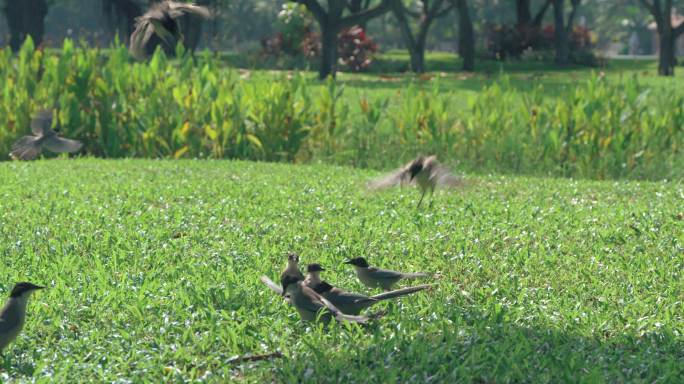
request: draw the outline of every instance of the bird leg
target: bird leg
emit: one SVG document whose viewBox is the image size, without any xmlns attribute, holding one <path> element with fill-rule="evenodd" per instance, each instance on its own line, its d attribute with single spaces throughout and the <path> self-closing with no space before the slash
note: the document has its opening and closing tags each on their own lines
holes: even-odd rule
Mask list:
<svg viewBox="0 0 684 384">
<path fill-rule="evenodd" d="M 421 197 L 418 204 L 416 208 L 420 208 L 422 202 L 426 192 L 426 189 L 424 189 L 422 193 Z"/>
<path fill-rule="evenodd" d="M 434 199 L 434 186 L 431 186 L 430 192 L 430 199 L 429 208 L 432 208 Z"/>
</svg>

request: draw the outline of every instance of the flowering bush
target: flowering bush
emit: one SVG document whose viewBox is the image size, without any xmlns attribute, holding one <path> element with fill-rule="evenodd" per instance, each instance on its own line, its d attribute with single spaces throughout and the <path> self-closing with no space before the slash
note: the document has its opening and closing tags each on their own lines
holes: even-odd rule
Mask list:
<svg viewBox="0 0 684 384">
<path fill-rule="evenodd" d="M 355 26 L 341 31 L 338 36 L 338 52 L 339 62 L 353 71 L 357 72 L 365 69 L 372 63 L 372 55 L 378 51 L 378 47 L 376 43 L 367 36 L 363 28 Z"/>
<path fill-rule="evenodd" d="M 283 5 L 277 17 L 278 21 L 276 27 L 282 43 L 282 51 L 291 55 L 295 55 L 299 53 L 301 49 L 300 45 L 307 35 L 311 34 L 313 30 L 314 21 L 310 12 L 302 5 L 294 3 L 287 3 Z"/>
<path fill-rule="evenodd" d="M 312 31 L 312 22 L 306 21 L 310 16 L 304 17 L 297 13 L 292 11 L 292 7 L 284 7 L 279 16 L 279 20 L 287 28 L 282 28 L 275 36 L 262 40 L 262 45 L 264 53 L 275 56 L 286 54 L 293 56 L 303 56 L 308 59 L 320 56 L 321 50 L 321 40 L 320 33 Z M 342 29 L 338 36 L 338 43 L 337 47 L 339 63 L 346 66 L 353 71 L 361 71 L 365 69 L 371 64 L 373 54 L 378 51 L 378 45 L 368 37 L 363 28 L 358 26 Z"/>
</svg>

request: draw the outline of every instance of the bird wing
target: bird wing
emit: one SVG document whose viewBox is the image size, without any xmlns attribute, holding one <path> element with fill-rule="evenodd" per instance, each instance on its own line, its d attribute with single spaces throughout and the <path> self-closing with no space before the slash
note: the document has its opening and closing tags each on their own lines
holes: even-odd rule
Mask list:
<svg viewBox="0 0 684 384">
<path fill-rule="evenodd" d="M 0 318 L 0 334 L 4 334 L 10 331 L 15 325 L 10 324 L 10 322 L 6 321 L 7 320 L 1 317 Z"/>
<path fill-rule="evenodd" d="M 320 301 L 335 317 L 339 321 L 346 321 L 360 323 L 366 323 L 369 319 L 365 316 L 348 315 L 343 313 L 335 306 L 329 301 L 323 297 L 319 296 Z"/>
<path fill-rule="evenodd" d="M 430 176 L 435 182 L 438 186 L 443 187 L 458 187 L 463 185 L 463 178 L 455 175 L 445 166 L 440 163 L 435 164 Z"/>
<path fill-rule="evenodd" d="M 404 275 L 403 273 L 395 271 L 379 269 L 374 267 L 369 267 L 368 271 L 372 278 L 379 279 L 397 279 L 403 277 Z"/>
<path fill-rule="evenodd" d="M 267 277 L 267 276 L 263 275 L 260 277 L 260 281 L 264 283 L 264 284 L 278 295 L 282 295 L 283 293 L 281 286 L 278 285 L 271 280 Z"/>
<path fill-rule="evenodd" d="M 378 190 L 396 186 L 400 185 L 407 182 L 406 166 L 399 169 L 372 180 L 366 185 L 369 190 Z"/>
<path fill-rule="evenodd" d="M 167 3 L 169 7 L 169 15 L 174 19 L 179 17 L 185 14 L 189 14 L 199 16 L 206 19 L 213 17 L 208 8 L 203 6 L 199 6 L 192 3 L 186 3 L 171 1 Z"/>
<path fill-rule="evenodd" d="M 36 136 L 40 136 L 46 133 L 51 129 L 52 125 L 53 114 L 51 110 L 40 110 L 34 117 L 31 122 L 31 130 Z"/>
<path fill-rule="evenodd" d="M 154 27 L 146 16 L 143 16 L 136 19 L 135 29 L 131 35 L 130 40 L 130 45 L 129 50 L 134 57 L 138 59 L 143 59 L 146 55 L 144 47 L 154 33 Z"/>
<path fill-rule="evenodd" d="M 395 290 L 372 296 L 371 298 L 379 301 L 382 300 L 390 299 L 406 295 L 420 291 L 431 287 L 433 285 L 427 284 L 423 284 L 425 285 L 421 285 Z"/>
<path fill-rule="evenodd" d="M 41 146 L 38 142 L 39 138 L 34 136 L 24 136 L 12 145 L 12 150 L 10 153 L 10 157 L 15 160 L 33 160 L 40 154 L 41 150 Z"/>
<path fill-rule="evenodd" d="M 364 295 L 350 292 L 343 291 L 338 289 L 334 292 L 335 296 L 334 301 L 339 303 L 348 304 L 356 304 L 360 302 L 364 302 L 369 300 L 376 301 Z"/>
<path fill-rule="evenodd" d="M 212 15 L 208 8 L 190 3 L 184 3 L 173 1 L 163 1 L 165 2 L 156 3 L 142 16 L 136 18 L 135 29 L 131 36 L 129 49 L 132 55 L 139 60 L 146 57 L 145 47 L 155 33 L 168 47 L 175 47 L 177 39 L 177 37 L 163 25 L 172 21 L 174 24 L 176 19 L 186 14 L 195 15 L 204 18 L 210 18 Z"/>
<path fill-rule="evenodd" d="M 174 42 L 175 38 L 172 32 L 165 28 L 162 21 L 152 18 L 149 19 L 150 24 L 152 24 L 154 33 L 166 44 L 171 47 L 175 47 Z"/>
<path fill-rule="evenodd" d="M 302 307 L 311 312 L 316 312 L 325 307 L 332 311 L 334 314 L 339 311 L 334 305 L 330 304 L 333 307 L 330 307 L 326 304 L 327 300 L 326 300 L 312 289 L 302 284 L 301 287 L 303 296 L 307 296 L 309 300 L 301 300 L 303 301 L 297 304 Z"/>
<path fill-rule="evenodd" d="M 68 139 L 56 136 L 53 136 L 46 139 L 43 144 L 46 148 L 53 152 L 59 153 L 68 152 L 74 152 L 78 151 L 82 147 L 82 143 L 80 141 Z"/>
<path fill-rule="evenodd" d="M 316 293 L 321 294 L 328 291 L 332 290 L 334 287 L 325 281 L 321 281 L 321 282 L 312 287 L 311 287 Z"/>
</svg>

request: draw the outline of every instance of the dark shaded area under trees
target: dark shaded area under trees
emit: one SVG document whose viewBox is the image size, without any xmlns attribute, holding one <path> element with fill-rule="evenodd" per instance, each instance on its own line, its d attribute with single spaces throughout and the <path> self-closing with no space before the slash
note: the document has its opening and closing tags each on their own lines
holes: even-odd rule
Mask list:
<svg viewBox="0 0 684 384">
<path fill-rule="evenodd" d="M 675 28 L 672 24 L 672 20 L 673 0 L 639 0 L 642 5 L 650 12 L 656 23 L 659 39 L 659 61 L 658 74 L 665 76 L 673 76 L 676 63 L 675 50 L 675 40 L 684 33 L 684 22 Z"/>
<path fill-rule="evenodd" d="M 410 70 L 420 73 L 425 71 L 425 51 L 446 37 L 454 42 L 463 61 L 462 68 L 471 71 L 475 66 L 477 42 L 491 42 L 490 27 L 498 25 L 499 43 L 505 45 L 501 54 L 492 55 L 497 58 L 518 57 L 529 48 L 552 52 L 554 61 L 559 65 L 578 62 L 574 51 L 590 39 L 586 36 L 578 36 L 579 32 L 588 34 L 587 29 L 577 32 L 576 19 L 590 17 L 597 22 L 619 24 L 629 16 L 642 29 L 649 16 L 655 21 L 659 56 L 659 75 L 673 76 L 676 63 L 676 41 L 684 32 L 684 23 L 674 25 L 676 7 L 682 6 L 678 0 L 614 0 L 619 4 L 608 7 L 598 0 L 517 0 L 492 4 L 485 0 L 426 0 L 421 2 L 398 0 L 278 0 L 274 3 L 257 0 L 195 0 L 197 4 L 207 6 L 221 14 L 230 31 L 217 36 L 217 20 L 212 26 L 216 39 L 229 39 L 235 44 L 245 44 L 243 30 L 254 35 L 273 27 L 267 21 L 266 26 L 247 25 L 243 21 L 256 15 L 270 13 L 273 21 L 281 4 L 287 1 L 304 5 L 313 16 L 320 31 L 318 58 L 319 77 L 335 76 L 339 60 L 340 33 L 356 26 L 362 28 L 365 36 L 370 28 L 373 40 L 392 41 L 408 50 L 410 57 Z M 78 7 L 78 0 L 0 0 L 0 6 L 9 36 L 9 46 L 16 52 L 29 35 L 37 46 L 41 46 L 45 39 L 45 19 L 52 6 Z M 144 12 L 150 4 L 159 0 L 100 0 L 104 24 L 112 31 L 117 31 L 122 41 L 126 42 L 132 31 L 136 18 Z M 186 48 L 193 50 L 198 46 L 202 37 L 203 24 L 186 16 L 179 20 Z M 591 15 L 597 9 L 607 14 Z M 579 45 L 577 39 L 584 39 Z"/>
</svg>

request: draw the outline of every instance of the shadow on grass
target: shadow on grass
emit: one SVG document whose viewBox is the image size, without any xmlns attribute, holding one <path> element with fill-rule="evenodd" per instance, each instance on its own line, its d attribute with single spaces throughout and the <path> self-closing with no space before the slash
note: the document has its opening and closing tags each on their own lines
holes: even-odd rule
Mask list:
<svg viewBox="0 0 684 384">
<path fill-rule="evenodd" d="M 391 336 L 375 333 L 370 347 L 336 353 L 311 353 L 311 360 L 287 366 L 281 373 L 287 377 L 308 372 L 312 382 L 362 381 L 367 382 L 469 382 L 484 383 L 517 382 L 678 382 L 684 375 L 684 343 L 668 329 L 638 337 L 615 334 L 585 336 L 558 329 L 524 327 L 507 321 L 504 311 L 493 317 L 475 311 L 466 312 L 444 322 L 445 326 L 437 332 L 413 337 L 399 336 L 400 330 Z"/>
</svg>

